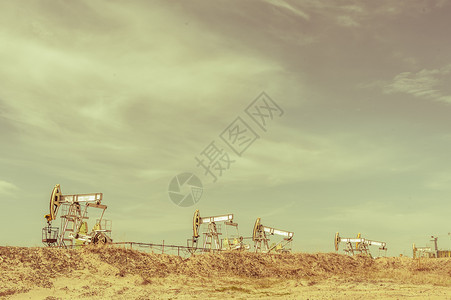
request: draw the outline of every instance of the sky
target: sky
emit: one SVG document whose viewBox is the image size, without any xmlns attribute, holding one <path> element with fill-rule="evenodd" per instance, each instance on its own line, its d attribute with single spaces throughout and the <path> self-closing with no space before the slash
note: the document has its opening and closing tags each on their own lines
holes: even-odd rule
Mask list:
<svg viewBox="0 0 451 300">
<path fill-rule="evenodd" d="M 192 235 L 192 217 L 196 208 L 203 217 L 233 213 L 241 236 L 250 237 L 256 217 L 260 217 L 264 225 L 294 232 L 293 250 L 304 252 L 332 252 L 335 232 L 344 237 L 355 237 L 360 231 L 365 238 L 387 242 L 388 256 L 411 255 L 412 243 L 421 246 L 431 245 L 430 235 L 437 236 L 439 248 L 451 249 L 450 221 L 451 199 L 451 41 L 447 32 L 451 26 L 451 1 L 275 1 L 0 1 L 0 226 L 0 245 L 19 246 L 40 246 L 51 191 L 55 184 L 60 184 L 63 194 L 101 192 L 108 208 L 104 217 L 113 221 L 113 240 L 184 245 Z M 202 182 L 202 196 L 193 206 L 183 207 L 172 202 L 168 191 L 171 180 L 181 173 L 193 174 Z M 198 161 L 208 162 L 207 155 L 212 148 L 218 151 L 219 164 L 204 168 Z M 234 129 L 245 134 L 233 136 Z"/>
</svg>

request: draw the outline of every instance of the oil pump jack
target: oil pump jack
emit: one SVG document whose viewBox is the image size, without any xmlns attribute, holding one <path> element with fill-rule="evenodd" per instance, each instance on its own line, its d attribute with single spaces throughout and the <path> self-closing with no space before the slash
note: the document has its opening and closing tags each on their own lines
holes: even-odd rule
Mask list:
<svg viewBox="0 0 451 300">
<path fill-rule="evenodd" d="M 64 247 L 85 244 L 92 243 L 96 243 L 104 244 L 112 242 L 111 235 L 111 221 L 102 219 L 107 206 L 100 203 L 103 197 L 102 193 L 62 195 L 60 184 L 56 184 L 51 193 L 49 214 L 44 215 L 48 225 L 42 229 L 42 241 L 45 245 L 50 246 Z M 101 210 L 100 218 L 96 220 L 91 232 L 88 232 L 88 225 L 87 221 L 89 218 L 87 214 L 88 208 L 95 208 Z M 60 210 L 62 211 L 61 218 L 61 230 L 57 227 L 52 227 L 52 221 L 56 220 L 57 215 Z"/>
<path fill-rule="evenodd" d="M 338 251 L 340 243 L 343 243 L 347 246 L 342 250 L 347 254 L 352 256 L 358 254 L 362 254 L 371 256 L 371 254 L 369 246 L 378 246 L 380 250 L 387 251 L 386 244 L 385 242 L 376 241 L 362 238 L 359 232 L 356 238 L 341 238 L 338 232 L 335 235 L 334 242 L 335 250 Z"/>
<path fill-rule="evenodd" d="M 286 246 L 291 245 L 292 239 L 293 241 L 294 232 L 276 229 L 272 227 L 261 225 L 261 218 L 257 218 L 254 226 L 252 239 L 254 242 L 254 252 L 264 252 L 269 253 L 273 251 L 281 253 L 287 252 L 291 252 L 291 247 Z M 280 242 L 276 243 L 269 247 L 269 240 L 268 235 L 276 235 L 284 237 Z"/>
<path fill-rule="evenodd" d="M 218 216 L 201 217 L 199 210 L 196 210 L 193 217 L 193 234 L 192 239 L 188 240 L 188 246 L 194 250 L 198 248 L 198 242 L 200 235 L 200 226 L 205 223 L 207 227 L 203 234 L 203 241 L 202 250 L 203 252 L 213 250 L 245 250 L 247 246 L 242 243 L 243 238 L 239 236 L 238 228 L 238 224 L 233 222 L 233 214 L 218 215 Z M 225 226 L 226 235 L 222 242 L 219 236 L 222 235 L 220 228 L 221 223 Z M 227 227 L 234 227 L 237 233 L 231 238 L 228 233 Z"/>
</svg>

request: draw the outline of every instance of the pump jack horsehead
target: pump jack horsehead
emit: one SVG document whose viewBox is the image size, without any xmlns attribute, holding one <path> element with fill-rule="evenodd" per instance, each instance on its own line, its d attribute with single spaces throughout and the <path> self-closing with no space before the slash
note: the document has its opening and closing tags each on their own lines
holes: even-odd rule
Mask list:
<svg viewBox="0 0 451 300">
<path fill-rule="evenodd" d="M 238 224 L 233 222 L 233 214 L 228 214 L 216 216 L 205 217 L 201 217 L 199 210 L 196 210 L 193 217 L 193 236 L 191 240 L 188 240 L 188 245 L 194 252 L 197 248 L 198 240 L 200 236 L 200 227 L 203 223 L 209 225 L 204 233 L 203 232 L 204 237 L 202 249 L 202 252 L 214 250 L 243 250 L 248 248 L 242 242 L 243 238 L 239 236 L 238 228 Z M 219 226 L 222 222 L 225 226 L 226 235 L 221 244 L 219 236 L 222 235 Z M 236 233 L 234 238 L 229 237 L 227 229 L 229 226 L 235 227 Z"/>
<path fill-rule="evenodd" d="M 48 246 L 52 246 L 67 247 L 66 242 L 73 246 L 74 244 L 78 245 L 90 243 L 99 244 L 104 244 L 113 242 L 110 236 L 111 230 L 111 222 L 102 219 L 107 206 L 100 203 L 103 197 L 102 193 L 62 195 L 60 184 L 56 184 L 52 191 L 50 199 L 50 212 L 44 216 L 49 226 L 43 228 L 42 233 L 42 242 Z M 88 207 L 93 208 L 101 209 L 101 215 L 92 229 L 88 234 L 87 223 L 85 220 L 90 219 L 87 215 Z M 61 207 L 62 212 L 61 219 L 61 230 L 56 227 L 52 227 L 52 223 L 56 218 Z"/>
<path fill-rule="evenodd" d="M 346 247 L 342 250 L 347 254 L 352 256 L 357 254 L 361 254 L 371 256 L 371 254 L 369 246 L 378 246 L 380 251 L 387 251 L 386 244 L 385 242 L 376 241 L 367 239 L 366 238 L 362 238 L 359 232 L 356 238 L 341 238 L 338 232 L 335 235 L 334 242 L 335 250 L 338 251 L 340 243 L 344 243 Z M 353 246 L 355 243 L 355 247 Z"/>
<path fill-rule="evenodd" d="M 291 249 L 286 246 L 291 244 L 294 234 L 294 232 L 276 229 L 272 227 L 265 226 L 261 224 L 261 218 L 257 218 L 254 226 L 252 239 L 254 242 L 254 248 L 255 252 L 264 252 L 269 253 L 275 251 L 280 253 L 291 252 Z M 282 241 L 275 243 L 271 246 L 269 246 L 269 239 L 266 235 L 278 235 L 283 237 Z"/>
</svg>

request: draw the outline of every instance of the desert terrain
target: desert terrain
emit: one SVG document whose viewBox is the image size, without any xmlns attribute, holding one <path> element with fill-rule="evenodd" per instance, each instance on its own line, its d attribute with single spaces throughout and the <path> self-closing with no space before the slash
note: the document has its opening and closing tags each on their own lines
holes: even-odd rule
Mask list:
<svg viewBox="0 0 451 300">
<path fill-rule="evenodd" d="M 373 258 L 361 256 L 352 257 L 334 253 L 259 254 L 244 252 L 228 252 L 201 254 L 186 258 L 173 255 L 150 253 L 110 246 L 91 246 L 80 249 L 0 247 L 0 299 L 7 299 L 217 299 L 406 299 L 451 299 L 451 258 L 413 260 L 407 257 Z"/>
</svg>

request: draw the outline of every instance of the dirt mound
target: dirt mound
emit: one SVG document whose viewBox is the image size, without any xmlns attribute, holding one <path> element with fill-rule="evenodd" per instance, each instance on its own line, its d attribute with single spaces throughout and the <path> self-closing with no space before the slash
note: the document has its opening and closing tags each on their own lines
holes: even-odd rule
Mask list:
<svg viewBox="0 0 451 300">
<path fill-rule="evenodd" d="M 107 276 L 123 277 L 128 276 L 138 276 L 144 285 L 158 278 L 173 276 L 183 276 L 191 278 L 216 278 L 220 277 L 257 278 L 274 278 L 308 280 L 325 280 L 336 278 L 346 281 L 373 281 L 382 280 L 396 282 L 430 284 L 445 286 L 451 286 L 451 259 L 424 259 L 419 262 L 410 258 L 385 258 L 373 259 L 363 256 L 352 257 L 333 253 L 306 254 L 301 253 L 278 255 L 259 254 L 244 252 L 226 252 L 196 255 L 186 259 L 176 256 L 161 254 L 145 253 L 133 250 L 111 247 L 86 247 L 79 249 L 0 247 L 0 296 L 6 296 L 29 291 L 33 287 L 52 288 L 55 278 L 75 276 L 74 274 L 96 274 L 101 278 Z"/>
</svg>

